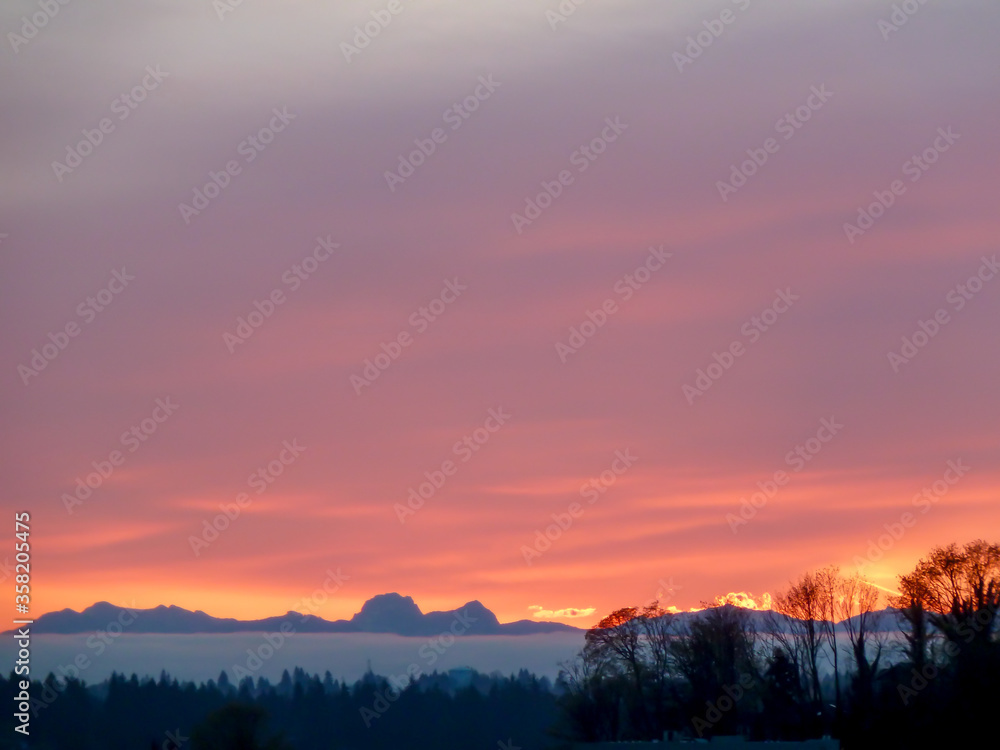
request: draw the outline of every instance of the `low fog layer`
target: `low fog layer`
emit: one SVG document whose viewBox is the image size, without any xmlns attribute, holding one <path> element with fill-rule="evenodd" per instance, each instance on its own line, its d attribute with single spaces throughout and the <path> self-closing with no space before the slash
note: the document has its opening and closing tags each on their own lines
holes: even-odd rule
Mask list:
<svg viewBox="0 0 1000 750">
<path fill-rule="evenodd" d="M 524 668 L 540 676 L 556 677 L 559 661 L 571 659 L 583 645 L 583 634 L 568 633 L 527 636 L 464 636 L 449 643 L 447 637 L 415 638 L 380 634 L 270 634 L 272 647 L 262 633 L 184 635 L 121 634 L 116 638 L 106 635 L 103 641 L 92 633 L 77 635 L 41 635 L 32 639 L 32 676 L 39 679 L 53 671 L 57 676 L 76 676 L 71 667 L 75 661 L 84 666 L 78 675 L 90 685 L 105 680 L 113 671 L 158 677 L 162 669 L 182 681 L 216 679 L 224 668 L 234 682 L 246 674 L 235 669 L 236 664 L 254 675 L 278 681 L 283 670 L 301 666 L 308 672 L 322 674 L 327 670 L 337 679 L 357 680 L 367 671 L 369 658 L 373 672 L 388 676 L 403 675 L 414 664 L 424 673 L 468 666 L 487 673 L 497 669 L 506 675 Z M 0 649 L 0 658 L 10 664 L 15 660 L 14 640 L 6 639 Z"/>
</svg>

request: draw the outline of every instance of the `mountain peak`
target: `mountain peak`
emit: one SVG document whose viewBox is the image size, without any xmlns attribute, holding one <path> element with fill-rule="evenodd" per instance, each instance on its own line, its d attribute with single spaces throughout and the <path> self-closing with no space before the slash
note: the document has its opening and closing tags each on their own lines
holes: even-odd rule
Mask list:
<svg viewBox="0 0 1000 750">
<path fill-rule="evenodd" d="M 472 600 L 464 605 L 456 611 L 460 612 L 467 616 L 476 618 L 480 622 L 485 623 L 492 627 L 500 624 L 494 613 L 490 610 L 478 600 Z"/>
<path fill-rule="evenodd" d="M 360 612 L 353 616 L 350 622 L 361 630 L 367 632 L 397 632 L 401 629 L 406 630 L 419 623 L 424 615 L 411 597 L 392 592 L 375 596 L 365 602 Z"/>
</svg>

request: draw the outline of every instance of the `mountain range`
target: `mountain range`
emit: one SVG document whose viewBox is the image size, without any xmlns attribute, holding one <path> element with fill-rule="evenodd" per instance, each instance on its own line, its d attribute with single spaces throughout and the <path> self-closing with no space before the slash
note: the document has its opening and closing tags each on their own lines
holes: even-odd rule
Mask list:
<svg viewBox="0 0 1000 750">
<path fill-rule="evenodd" d="M 584 633 L 585 629 L 550 621 L 528 620 L 500 623 L 494 613 L 476 599 L 454 610 L 423 613 L 411 597 L 392 592 L 373 597 L 365 602 L 360 611 L 348 620 L 330 621 L 314 615 L 290 611 L 284 615 L 255 620 L 239 620 L 232 618 L 216 618 L 200 610 L 192 611 L 175 606 L 159 606 L 149 609 L 131 609 L 101 601 L 79 612 L 69 609 L 44 614 L 35 621 L 31 632 L 39 634 L 75 634 L 96 632 L 120 625 L 123 631 L 134 633 L 177 634 L 217 634 L 243 632 L 277 632 L 290 624 L 297 633 L 375 633 L 405 636 L 434 636 L 449 632 L 459 635 L 508 635 L 513 636 L 555 633 Z M 744 610 L 749 621 L 759 633 L 774 627 L 770 610 Z M 873 624 L 875 630 L 898 631 L 901 625 L 890 607 L 878 612 Z M 675 622 L 681 632 L 704 615 L 705 610 L 675 613 Z M 779 621 L 778 628 L 787 632 L 788 624 Z"/>
<path fill-rule="evenodd" d="M 31 632 L 39 634 L 75 634 L 106 630 L 116 622 L 129 633 L 192 634 L 279 631 L 283 624 L 290 623 L 297 633 L 385 633 L 406 636 L 431 636 L 449 632 L 459 635 L 526 635 L 561 632 L 583 632 L 578 628 L 555 622 L 528 620 L 500 623 L 493 612 L 478 601 L 471 601 L 455 610 L 423 613 L 411 597 L 389 592 L 369 599 L 351 619 L 330 621 L 314 615 L 288 611 L 285 615 L 247 621 L 230 618 L 216 618 L 202 611 L 191 611 L 175 606 L 160 606 L 149 609 L 131 609 L 101 601 L 79 612 L 69 609 L 44 614 L 35 621 Z"/>
</svg>

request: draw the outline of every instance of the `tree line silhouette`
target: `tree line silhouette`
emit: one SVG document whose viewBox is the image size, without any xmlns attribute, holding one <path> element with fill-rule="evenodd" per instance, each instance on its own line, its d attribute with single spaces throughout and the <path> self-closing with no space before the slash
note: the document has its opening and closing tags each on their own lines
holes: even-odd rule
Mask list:
<svg viewBox="0 0 1000 750">
<path fill-rule="evenodd" d="M 774 598 L 773 608 L 767 614 L 731 606 L 705 604 L 705 612 L 681 618 L 653 604 L 615 610 L 587 633 L 584 649 L 560 673 L 561 734 L 581 741 L 658 739 L 671 730 L 697 738 L 740 733 L 757 740 L 806 739 L 829 735 L 841 738 L 844 747 L 953 745 L 957 741 L 986 735 L 1000 701 L 1000 637 L 997 614 L 1000 603 L 1000 545 L 977 540 L 960 547 L 954 544 L 933 549 L 911 572 L 899 577 L 899 593 L 886 599 L 890 609 L 881 610 L 883 597 L 878 588 L 859 574 L 843 575 L 835 566 L 803 574 Z"/>
<path fill-rule="evenodd" d="M 329 671 L 321 678 L 296 667 L 275 685 L 263 677 L 244 677 L 237 686 L 231 684 L 225 672 L 204 684 L 181 683 L 164 673 L 157 679 L 113 674 L 108 681 L 89 687 L 78 679 L 59 680 L 52 675 L 31 685 L 33 699 L 50 701 L 31 723 L 30 748 L 41 750 L 325 750 L 332 748 L 497 750 L 499 741 L 514 747 L 542 747 L 547 742 L 547 730 L 556 720 L 558 711 L 551 681 L 521 670 L 516 676 L 473 673 L 459 681 L 445 672 L 423 675 L 398 690 L 385 678 L 369 673 L 352 684 L 333 679 Z M 3 717 L 0 748 L 20 748 L 10 714 Z M 0 696 L 14 698 L 16 680 L 0 678 Z M 374 710 L 382 712 L 366 723 L 364 711 Z"/>
</svg>

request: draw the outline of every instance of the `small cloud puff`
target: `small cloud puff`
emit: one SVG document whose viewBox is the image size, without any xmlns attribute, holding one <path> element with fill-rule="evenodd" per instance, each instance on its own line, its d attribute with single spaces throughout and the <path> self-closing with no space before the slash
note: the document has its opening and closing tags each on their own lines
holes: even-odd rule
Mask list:
<svg viewBox="0 0 1000 750">
<path fill-rule="evenodd" d="M 533 617 L 538 618 L 574 618 L 587 617 L 596 612 L 596 608 L 566 608 L 558 610 L 552 610 L 546 609 L 540 605 L 532 605 L 527 608 L 533 611 Z"/>
</svg>

